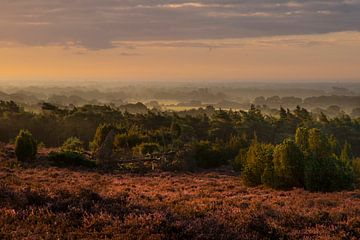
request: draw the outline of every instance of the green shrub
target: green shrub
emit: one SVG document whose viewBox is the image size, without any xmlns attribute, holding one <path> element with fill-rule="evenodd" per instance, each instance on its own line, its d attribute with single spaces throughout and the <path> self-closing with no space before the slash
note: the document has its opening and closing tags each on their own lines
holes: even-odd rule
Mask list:
<svg viewBox="0 0 360 240">
<path fill-rule="evenodd" d="M 123 133 L 121 134 L 117 134 L 115 137 L 114 142 L 114 146 L 116 150 L 119 150 L 124 149 L 129 151 L 130 150 L 136 146 L 148 140 L 146 137 L 141 135 L 137 133 Z"/>
<path fill-rule="evenodd" d="M 304 180 L 304 169 L 305 165 L 304 158 L 303 154 L 299 147 L 291 140 L 286 140 L 281 144 L 277 145 L 274 150 L 273 159 L 274 169 L 277 181 L 274 185 L 280 188 L 302 187 Z"/>
<path fill-rule="evenodd" d="M 360 184 L 360 157 L 356 158 L 354 158 L 351 163 L 354 171 L 354 173 L 356 180 L 357 183 Z"/>
<path fill-rule="evenodd" d="M 241 148 L 237 156 L 235 158 L 232 163 L 233 168 L 237 171 L 243 171 L 245 164 L 246 166 L 246 161 L 248 149 L 246 148 Z"/>
<path fill-rule="evenodd" d="M 256 186 L 262 184 L 262 179 L 265 170 L 267 166 L 271 166 L 272 164 L 273 153 L 274 147 L 270 144 L 260 144 L 255 140 L 250 147 L 247 153 L 246 162 L 243 173 L 243 177 L 246 184 L 250 186 Z"/>
<path fill-rule="evenodd" d="M 134 149 L 134 153 L 136 153 L 142 155 L 152 154 L 160 151 L 160 148 L 159 144 L 155 143 L 141 143 L 141 144 L 135 147 Z"/>
<path fill-rule="evenodd" d="M 35 140 L 30 132 L 26 130 L 21 130 L 16 138 L 15 143 L 15 153 L 17 157 L 18 160 L 21 161 L 31 160 L 35 158 L 37 153 L 37 144 Z"/>
<path fill-rule="evenodd" d="M 96 152 L 100 147 L 105 140 L 106 137 L 111 130 L 115 129 L 115 127 L 113 125 L 109 124 L 100 124 L 97 129 L 93 140 L 94 141 L 90 142 L 90 149 L 94 152 Z"/>
<path fill-rule="evenodd" d="M 160 168 L 165 171 L 192 171 L 196 170 L 196 165 L 194 155 L 194 151 L 187 149 L 182 149 L 184 150 L 177 151 L 174 157 L 168 157 L 162 160 L 160 164 Z"/>
<path fill-rule="evenodd" d="M 224 164 L 225 162 L 220 150 L 218 147 L 212 145 L 210 142 L 206 141 L 201 141 L 193 144 L 192 147 L 193 154 L 195 161 L 197 167 L 206 169 L 218 167 Z"/>
<path fill-rule="evenodd" d="M 70 137 L 64 142 L 61 148 L 61 151 L 64 152 L 71 152 L 84 153 L 84 144 L 79 138 L 75 137 Z"/>
<path fill-rule="evenodd" d="M 77 152 L 68 152 L 64 151 L 66 152 L 51 152 L 48 157 L 49 160 L 53 162 L 56 166 L 63 167 L 79 167 L 79 166 L 92 168 L 96 166 L 96 162 L 87 159 L 84 154 Z"/>
<path fill-rule="evenodd" d="M 354 182 L 354 173 L 352 167 L 348 164 L 342 161 L 335 155 L 332 155 L 327 157 L 322 158 L 318 158 L 310 157 L 307 162 L 305 169 L 305 189 L 312 191 L 317 191 L 326 192 L 337 191 L 347 189 L 352 189 Z"/>
</svg>

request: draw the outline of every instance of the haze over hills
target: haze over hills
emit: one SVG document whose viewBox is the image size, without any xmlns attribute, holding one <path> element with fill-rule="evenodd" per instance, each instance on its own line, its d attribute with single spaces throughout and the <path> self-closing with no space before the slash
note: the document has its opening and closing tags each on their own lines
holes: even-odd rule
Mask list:
<svg viewBox="0 0 360 240">
<path fill-rule="evenodd" d="M 262 239 L 360 239 L 360 0 L 122 0 L 0 0 L 0 239 L 190 239 Z"/>
</svg>

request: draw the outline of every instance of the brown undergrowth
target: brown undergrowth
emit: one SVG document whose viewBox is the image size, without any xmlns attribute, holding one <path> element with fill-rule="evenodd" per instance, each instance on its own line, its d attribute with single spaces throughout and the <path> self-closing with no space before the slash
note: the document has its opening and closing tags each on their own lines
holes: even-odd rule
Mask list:
<svg viewBox="0 0 360 240">
<path fill-rule="evenodd" d="M 103 173 L 78 169 L 68 169 L 34 164 L 30 166 L 0 167 L 0 239 L 360 239 L 360 190 L 332 193 L 312 193 L 299 189 L 288 191 L 276 191 L 261 187 L 255 188 L 244 187 L 240 177 L 229 171 L 211 171 L 195 173 L 157 173 L 137 174 Z"/>
</svg>

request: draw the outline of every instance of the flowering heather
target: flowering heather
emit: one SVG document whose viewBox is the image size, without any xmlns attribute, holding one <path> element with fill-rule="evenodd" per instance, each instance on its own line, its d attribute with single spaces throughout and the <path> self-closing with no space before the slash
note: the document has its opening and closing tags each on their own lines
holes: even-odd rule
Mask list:
<svg viewBox="0 0 360 240">
<path fill-rule="evenodd" d="M 299 189 L 288 191 L 277 191 L 261 187 L 251 188 L 244 185 L 240 177 L 227 170 L 221 170 L 196 173 L 150 173 L 142 175 L 115 173 L 103 173 L 78 169 L 66 169 L 35 165 L 10 168 L 0 167 L 0 239 L 360 239 L 360 190 L 332 193 L 312 193 Z"/>
</svg>

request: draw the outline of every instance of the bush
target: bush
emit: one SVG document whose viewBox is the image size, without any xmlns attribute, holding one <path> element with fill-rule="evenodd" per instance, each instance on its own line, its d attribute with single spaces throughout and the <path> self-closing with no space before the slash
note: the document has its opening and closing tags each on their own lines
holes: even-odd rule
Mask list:
<svg viewBox="0 0 360 240">
<path fill-rule="evenodd" d="M 21 130 L 16 138 L 15 143 L 15 153 L 17 157 L 18 160 L 21 161 L 31 160 L 35 158 L 37 153 L 37 144 L 35 140 L 30 132 L 26 130 Z"/>
<path fill-rule="evenodd" d="M 237 155 L 232 163 L 233 168 L 237 171 L 243 171 L 245 164 L 246 166 L 246 161 L 248 149 L 244 148 L 242 148 Z"/>
<path fill-rule="evenodd" d="M 196 166 L 202 168 L 207 168 L 205 169 L 211 168 L 218 167 L 225 163 L 225 159 L 224 159 L 218 146 L 214 146 L 212 145 L 207 141 L 202 141 L 195 143 L 192 145 L 192 149 L 194 157 L 196 164 Z"/>
<path fill-rule="evenodd" d="M 305 189 L 312 191 L 317 191 L 326 192 L 337 191 L 347 189 L 352 189 L 354 182 L 354 173 L 352 167 L 348 164 L 338 159 L 337 155 L 334 155 L 323 158 L 318 158 L 310 157 L 307 162 L 305 169 Z"/>
<path fill-rule="evenodd" d="M 49 160 L 53 162 L 56 166 L 63 167 L 70 167 L 68 166 L 77 167 L 81 166 L 83 167 L 87 167 L 91 168 L 96 166 L 96 162 L 87 159 L 84 154 L 77 152 L 51 152 L 48 157 Z"/>
<path fill-rule="evenodd" d="M 138 145 L 147 140 L 145 136 L 143 136 L 138 133 L 124 133 L 120 134 L 117 134 L 115 137 L 114 142 L 114 146 L 116 150 L 119 150 L 124 149 L 128 151 L 132 149 L 134 147 Z"/>
<path fill-rule="evenodd" d="M 255 140 L 250 147 L 247 153 L 246 159 L 246 163 L 244 167 L 243 175 L 245 183 L 250 186 L 256 186 L 262 184 L 264 180 L 262 180 L 266 167 L 268 167 L 268 170 L 271 169 L 273 155 L 273 151 L 274 147 L 270 144 L 260 144 Z"/>
<path fill-rule="evenodd" d="M 70 137 L 64 142 L 61 148 L 61 151 L 64 152 L 69 152 L 84 153 L 84 144 L 79 138 L 75 137 Z"/>
<path fill-rule="evenodd" d="M 155 143 L 143 143 L 135 147 L 134 152 L 143 155 L 152 154 L 160 151 L 160 147 L 159 144 Z"/>
<path fill-rule="evenodd" d="M 160 165 L 160 168 L 165 171 L 192 171 L 196 170 L 196 165 L 193 151 L 188 149 L 182 149 L 184 150 L 177 151 L 174 157 L 167 158 L 162 161 Z"/>
<path fill-rule="evenodd" d="M 360 157 L 356 158 L 355 157 L 352 161 L 352 165 L 354 172 L 355 177 L 358 184 L 360 184 Z"/>
<path fill-rule="evenodd" d="M 273 185 L 281 188 L 302 187 L 304 180 L 304 169 L 305 165 L 304 158 L 303 154 L 299 147 L 291 140 L 286 140 L 281 144 L 277 145 L 274 150 L 273 158 L 274 168 L 275 173 L 278 182 Z"/>
<path fill-rule="evenodd" d="M 97 129 L 93 140 L 90 144 L 90 149 L 94 152 L 96 152 L 100 147 L 105 140 L 106 137 L 110 131 L 116 129 L 113 125 L 109 124 L 100 124 Z"/>
</svg>

